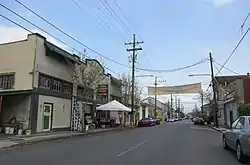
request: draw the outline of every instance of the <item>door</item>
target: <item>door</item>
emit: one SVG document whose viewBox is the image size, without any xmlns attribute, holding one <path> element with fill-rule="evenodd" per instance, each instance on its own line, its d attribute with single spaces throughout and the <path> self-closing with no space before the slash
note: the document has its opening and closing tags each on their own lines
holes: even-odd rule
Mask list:
<svg viewBox="0 0 250 165">
<path fill-rule="evenodd" d="M 43 118 L 43 131 L 50 131 L 51 127 L 52 120 L 52 116 L 53 104 L 49 103 L 44 103 L 44 107 Z"/>
</svg>

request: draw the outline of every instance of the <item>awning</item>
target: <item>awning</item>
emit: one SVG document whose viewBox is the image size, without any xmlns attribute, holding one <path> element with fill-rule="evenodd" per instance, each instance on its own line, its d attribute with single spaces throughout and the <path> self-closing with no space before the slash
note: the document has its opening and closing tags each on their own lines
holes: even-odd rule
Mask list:
<svg viewBox="0 0 250 165">
<path fill-rule="evenodd" d="M 44 43 L 46 48 L 60 56 L 68 59 L 74 62 L 79 63 L 80 63 L 78 59 L 76 59 L 73 55 L 62 49 L 51 43 L 47 41 Z M 52 55 L 50 54 L 45 54 L 48 55 Z"/>
<path fill-rule="evenodd" d="M 99 106 L 96 108 L 97 110 L 106 111 L 120 111 L 127 112 L 131 112 L 131 109 L 125 106 L 119 102 L 115 100 L 112 101 L 106 104 Z"/>
</svg>

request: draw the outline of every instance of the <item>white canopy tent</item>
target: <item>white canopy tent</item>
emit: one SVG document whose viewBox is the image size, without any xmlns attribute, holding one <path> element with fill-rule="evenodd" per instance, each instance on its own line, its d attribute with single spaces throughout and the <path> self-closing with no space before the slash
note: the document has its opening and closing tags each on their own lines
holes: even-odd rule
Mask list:
<svg viewBox="0 0 250 165">
<path fill-rule="evenodd" d="M 118 111 L 127 112 L 131 112 L 131 109 L 125 106 L 119 102 L 115 100 L 112 101 L 108 103 L 97 107 L 97 110 L 104 111 Z"/>
</svg>

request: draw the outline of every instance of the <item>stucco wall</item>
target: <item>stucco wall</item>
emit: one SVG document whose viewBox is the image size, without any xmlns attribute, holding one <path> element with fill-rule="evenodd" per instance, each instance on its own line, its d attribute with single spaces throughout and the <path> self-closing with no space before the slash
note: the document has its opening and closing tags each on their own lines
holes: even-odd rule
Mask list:
<svg viewBox="0 0 250 165">
<path fill-rule="evenodd" d="M 71 82 L 73 81 L 72 74 L 73 76 L 74 66 L 72 65 L 68 65 L 63 62 L 53 58 L 54 57 L 49 56 L 46 56 L 46 49 L 44 44 L 45 40 L 42 38 L 38 37 L 37 41 L 36 58 L 35 67 L 36 71 L 36 76 L 34 86 L 37 87 L 38 85 L 38 75 L 37 73 L 40 72 L 65 80 Z M 70 64 L 69 62 L 68 64 Z"/>
<path fill-rule="evenodd" d="M 30 35 L 27 40 L 4 44 L 0 44 L 0 74 L 14 72 L 15 74 L 15 80 L 14 89 L 9 89 L 5 90 L 4 91 L 13 90 L 27 90 L 32 89 L 32 83 L 33 73 L 32 75 L 33 70 L 36 47 L 36 36 L 34 35 Z M 0 89 L 0 92 L 4 90 L 2 90 Z"/>
<path fill-rule="evenodd" d="M 37 132 L 42 132 L 43 130 L 43 104 L 46 103 L 52 103 L 53 105 L 53 109 L 52 124 L 52 128 L 65 128 L 70 127 L 70 123 L 71 107 L 71 100 L 67 99 L 54 97 L 50 96 L 39 95 L 38 111 L 37 124 Z"/>
</svg>

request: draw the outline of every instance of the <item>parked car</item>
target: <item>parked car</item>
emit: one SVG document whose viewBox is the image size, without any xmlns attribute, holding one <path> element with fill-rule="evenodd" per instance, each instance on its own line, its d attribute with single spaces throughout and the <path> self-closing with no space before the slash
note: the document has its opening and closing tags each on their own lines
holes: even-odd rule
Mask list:
<svg viewBox="0 0 250 165">
<path fill-rule="evenodd" d="M 166 121 L 168 122 L 175 122 L 175 119 L 171 118 Z"/>
<path fill-rule="evenodd" d="M 141 119 L 138 123 L 139 128 L 140 127 L 147 126 L 152 126 L 156 125 L 156 121 L 152 118 L 145 118 Z"/>
<path fill-rule="evenodd" d="M 197 125 L 204 125 L 205 123 L 204 119 L 200 117 L 196 117 L 194 120 L 194 124 Z"/>
<path fill-rule="evenodd" d="M 235 121 L 233 123 L 225 132 L 223 132 L 222 140 L 224 149 L 228 149 L 228 148 L 232 149 L 236 151 L 236 157 L 238 161 L 244 163 L 244 161 L 247 159 L 245 158 L 250 156 L 250 142 L 249 144 L 250 138 L 250 116 L 241 116 Z"/>
<path fill-rule="evenodd" d="M 150 117 L 155 120 L 156 125 L 160 125 L 160 119 L 158 117 L 154 116 Z"/>
</svg>

